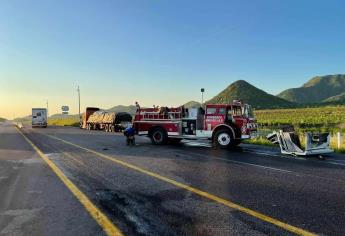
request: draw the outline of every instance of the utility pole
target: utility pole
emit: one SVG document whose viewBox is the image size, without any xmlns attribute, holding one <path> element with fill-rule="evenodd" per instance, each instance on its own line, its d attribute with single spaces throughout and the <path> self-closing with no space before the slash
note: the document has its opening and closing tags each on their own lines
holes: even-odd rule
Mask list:
<svg viewBox="0 0 345 236">
<path fill-rule="evenodd" d="M 47 115 L 47 119 L 49 116 L 49 104 L 47 99 L 46 101 Z"/>
<path fill-rule="evenodd" d="M 80 91 L 79 84 L 77 88 L 78 95 L 78 99 L 79 113 L 79 118 L 81 121 L 80 107 Z"/>
</svg>

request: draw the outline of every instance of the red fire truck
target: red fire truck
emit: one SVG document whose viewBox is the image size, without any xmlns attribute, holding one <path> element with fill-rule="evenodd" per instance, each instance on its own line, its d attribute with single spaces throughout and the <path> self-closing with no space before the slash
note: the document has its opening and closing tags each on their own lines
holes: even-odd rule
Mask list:
<svg viewBox="0 0 345 236">
<path fill-rule="evenodd" d="M 241 143 L 241 140 L 250 138 L 256 135 L 257 125 L 252 112 L 251 106 L 235 100 L 232 104 L 222 105 L 216 105 L 212 104 L 206 105 L 205 110 L 201 107 L 188 109 L 183 107 L 171 108 L 164 107 L 158 108 L 142 108 L 138 105 L 133 125 L 138 135 L 145 135 L 149 137 L 153 144 L 157 145 L 171 143 L 177 143 L 184 139 L 190 139 L 194 140 L 201 139 L 207 139 L 212 141 L 214 145 L 223 148 L 231 148 Z"/>
</svg>

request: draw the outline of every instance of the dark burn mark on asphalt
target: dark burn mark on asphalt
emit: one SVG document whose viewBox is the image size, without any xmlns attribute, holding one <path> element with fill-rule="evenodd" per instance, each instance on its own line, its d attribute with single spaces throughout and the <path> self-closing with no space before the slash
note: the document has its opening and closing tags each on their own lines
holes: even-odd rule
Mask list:
<svg viewBox="0 0 345 236">
<path fill-rule="evenodd" d="M 128 188 L 126 181 L 122 182 L 120 178 L 114 180 L 113 176 L 105 167 L 108 163 L 101 164 L 99 160 L 95 160 L 90 153 L 76 151 L 75 148 L 54 142 L 39 142 L 38 136 L 33 136 L 33 141 L 46 153 L 55 153 L 54 146 L 61 147 L 66 152 L 70 152 L 81 160 L 87 166 L 73 165 L 66 163 L 67 156 L 52 160 L 56 163 L 62 163 L 60 167 L 67 176 L 86 193 L 103 212 L 121 229 L 125 235 L 170 235 L 174 233 L 180 235 L 204 235 L 208 232 L 201 231 L 207 229 L 207 225 L 197 228 L 199 216 L 194 212 L 182 212 L 188 209 L 183 205 L 175 203 L 179 201 L 184 205 L 186 201 L 184 194 L 176 202 L 170 194 L 166 197 L 159 194 L 163 191 L 156 191 L 140 186 L 134 190 Z M 309 192 L 305 188 L 310 181 L 299 181 L 285 191 L 279 188 L 272 188 L 276 185 L 265 185 L 267 179 L 273 179 L 275 184 L 279 181 L 286 182 L 269 172 L 265 173 L 265 182 L 259 181 L 241 182 L 231 176 L 224 172 L 225 177 L 229 178 L 226 187 L 233 186 L 228 192 L 233 193 L 239 199 L 246 198 L 250 192 L 256 200 L 265 199 L 265 201 L 272 201 L 272 199 L 280 199 L 282 207 L 285 206 L 285 210 L 263 206 L 259 211 L 276 217 L 293 225 L 298 225 L 313 232 L 326 232 L 331 235 L 341 235 L 342 229 L 341 218 L 335 215 L 339 212 L 333 209 L 343 209 L 343 198 L 328 196 L 324 194 L 325 190 L 318 189 L 315 184 L 316 191 Z M 251 146 L 252 153 L 248 153 L 247 148 L 232 150 L 222 150 L 214 148 L 182 145 L 178 147 L 171 146 L 167 147 L 154 146 L 148 143 L 134 148 L 128 148 L 122 145 L 120 149 L 105 142 L 103 145 L 93 146 L 94 150 L 101 150 L 104 146 L 109 145 L 110 155 L 126 156 L 125 155 L 149 158 L 153 161 L 157 159 L 175 159 L 178 168 L 170 174 L 192 180 L 201 163 L 207 162 L 212 163 L 212 157 L 266 165 L 277 167 L 281 166 L 303 172 L 314 167 L 330 170 L 344 169 L 336 166 L 323 166 L 321 162 L 298 162 L 291 158 L 282 158 L 262 156 L 255 154 L 263 149 Z M 275 228 L 240 213 L 236 211 L 237 218 L 251 229 L 271 235 L 281 235 L 281 231 L 275 232 Z M 195 161 L 199 164 L 191 171 L 182 169 L 187 160 L 192 167 Z M 295 208 L 286 207 L 286 202 L 296 203 Z M 320 201 L 323 207 L 317 212 L 312 207 L 319 206 Z M 235 183 L 240 183 L 244 188 L 237 188 Z M 297 198 L 301 194 L 310 194 L 305 197 Z M 255 206 L 264 205 L 256 201 Z M 150 199 L 158 198 L 157 203 Z M 245 167 L 241 167 L 241 171 L 246 171 Z M 156 230 L 152 225 L 160 226 Z M 305 211 L 297 211 L 298 207 Z M 319 193 L 320 199 L 315 198 Z M 144 232 L 145 226 L 149 231 Z M 339 189 L 341 195 L 342 185 Z M 114 173 L 119 170 L 114 168 Z M 148 195 L 138 194 L 143 192 Z M 249 206 L 252 199 L 248 200 Z M 261 187 L 265 191 L 259 191 Z M 255 183 L 254 188 L 250 187 Z M 229 198 L 236 201 L 236 198 Z M 182 163 L 180 159 L 185 159 Z M 335 207 L 336 203 L 340 207 Z M 135 218 L 139 216 L 139 221 Z M 215 180 L 212 184 L 219 181 Z"/>
<path fill-rule="evenodd" d="M 185 231 L 193 232 L 193 224 L 191 219 L 184 214 L 181 209 L 172 209 L 164 205 L 170 201 L 182 202 L 185 197 L 183 191 L 179 193 L 167 191 L 154 191 L 153 193 L 143 194 L 142 191 L 127 189 L 126 186 L 121 186 L 119 190 L 116 186 L 110 187 L 111 183 L 102 179 L 102 175 L 95 175 L 87 169 L 94 163 L 86 162 L 90 159 L 83 158 L 85 166 L 79 165 L 71 165 L 72 158 L 62 155 L 60 158 L 54 161 L 65 174 L 85 193 L 123 232 L 126 235 L 186 235 Z"/>
<path fill-rule="evenodd" d="M 119 219 L 125 223 L 125 228 L 130 230 L 130 232 L 123 232 L 127 234 L 142 235 L 185 235 L 186 233 L 184 229 L 183 232 L 181 226 L 186 227 L 186 226 L 191 230 L 194 224 L 192 218 L 181 212 L 178 212 L 164 206 L 164 201 L 178 201 L 185 198 L 185 193 L 179 190 L 165 190 L 153 195 L 144 194 L 137 192 L 131 192 L 130 194 L 118 193 L 113 190 L 107 189 L 98 189 L 96 192 L 96 200 L 104 211 L 110 216 L 115 219 Z"/>
</svg>

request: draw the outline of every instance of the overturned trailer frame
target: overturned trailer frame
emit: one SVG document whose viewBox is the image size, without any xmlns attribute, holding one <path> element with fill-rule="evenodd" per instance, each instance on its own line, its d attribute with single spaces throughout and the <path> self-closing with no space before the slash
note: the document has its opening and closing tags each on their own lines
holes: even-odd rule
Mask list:
<svg viewBox="0 0 345 236">
<path fill-rule="evenodd" d="M 325 154 L 329 154 L 334 152 L 330 147 L 330 133 L 323 133 L 317 134 L 309 132 L 305 132 L 305 148 L 302 147 L 298 134 L 294 131 L 287 131 L 281 130 L 278 132 L 275 131 L 267 136 L 267 139 L 274 144 L 278 144 L 280 147 L 282 155 L 283 154 L 298 156 L 317 156 L 321 157 Z"/>
</svg>

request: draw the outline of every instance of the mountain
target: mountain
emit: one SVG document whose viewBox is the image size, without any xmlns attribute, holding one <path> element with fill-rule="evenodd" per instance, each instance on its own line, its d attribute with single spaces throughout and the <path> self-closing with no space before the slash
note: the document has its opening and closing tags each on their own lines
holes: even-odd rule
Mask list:
<svg viewBox="0 0 345 236">
<path fill-rule="evenodd" d="M 109 109 L 107 109 L 107 111 L 116 112 L 126 112 L 132 115 L 133 116 L 135 115 L 137 108 L 137 107 L 133 105 L 127 106 L 121 105 L 117 105 L 119 106 L 115 106 Z"/>
<path fill-rule="evenodd" d="M 341 94 L 345 92 L 345 74 L 339 74 L 337 75 L 316 76 L 303 85 L 302 87 L 298 88 L 287 89 L 279 94 L 277 96 L 283 99 L 287 100 L 291 102 L 302 103 L 320 103 L 330 98 Z"/>
<path fill-rule="evenodd" d="M 190 101 L 182 105 L 186 108 L 197 108 L 201 106 L 201 103 L 194 101 Z"/>
<path fill-rule="evenodd" d="M 240 80 L 235 82 L 230 85 L 216 96 L 207 102 L 213 104 L 221 104 L 230 103 L 234 100 L 240 100 L 251 105 L 255 108 L 262 109 L 271 108 L 275 108 L 294 107 L 295 104 L 267 93 L 264 91 L 259 89 L 254 86 L 243 80 Z"/>
<path fill-rule="evenodd" d="M 31 122 L 32 118 L 31 115 L 28 115 L 28 116 L 16 118 L 12 121 L 16 122 Z"/>
<path fill-rule="evenodd" d="M 322 101 L 325 103 L 345 103 L 345 92 L 343 93 L 342 93 L 338 95 L 330 97 Z"/>
</svg>

